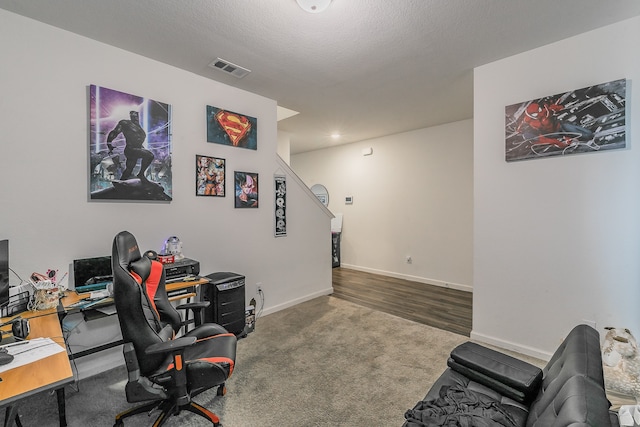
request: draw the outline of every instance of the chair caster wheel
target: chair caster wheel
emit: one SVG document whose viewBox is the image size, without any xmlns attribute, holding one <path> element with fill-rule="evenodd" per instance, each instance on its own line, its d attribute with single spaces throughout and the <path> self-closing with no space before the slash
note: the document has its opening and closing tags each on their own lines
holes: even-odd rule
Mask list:
<svg viewBox="0 0 640 427">
<path fill-rule="evenodd" d="M 217 396 L 223 396 L 225 395 L 227 390 L 225 385 L 222 385 L 218 387 L 217 392 Z"/>
</svg>

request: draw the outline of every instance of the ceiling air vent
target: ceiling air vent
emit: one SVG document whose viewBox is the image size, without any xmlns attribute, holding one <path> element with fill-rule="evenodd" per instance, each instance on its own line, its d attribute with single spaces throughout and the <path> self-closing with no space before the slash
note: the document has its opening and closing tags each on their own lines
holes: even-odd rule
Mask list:
<svg viewBox="0 0 640 427">
<path fill-rule="evenodd" d="M 219 58 L 217 58 L 209 64 L 209 67 L 220 70 L 227 73 L 232 75 L 238 78 L 242 78 L 251 72 L 250 70 L 232 63 L 226 60 Z"/>
</svg>

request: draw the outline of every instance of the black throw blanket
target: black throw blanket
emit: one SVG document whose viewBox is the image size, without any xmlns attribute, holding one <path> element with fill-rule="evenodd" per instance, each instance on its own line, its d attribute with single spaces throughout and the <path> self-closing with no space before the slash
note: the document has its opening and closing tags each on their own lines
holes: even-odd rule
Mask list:
<svg viewBox="0 0 640 427">
<path fill-rule="evenodd" d="M 405 413 L 406 422 L 403 427 L 434 427 L 438 426 L 455 427 L 517 427 L 513 417 L 508 413 L 503 405 L 491 398 L 481 393 L 477 393 L 460 386 L 443 386 L 439 392 L 439 398 L 430 400 L 424 400 L 417 403 L 415 407 Z"/>
</svg>

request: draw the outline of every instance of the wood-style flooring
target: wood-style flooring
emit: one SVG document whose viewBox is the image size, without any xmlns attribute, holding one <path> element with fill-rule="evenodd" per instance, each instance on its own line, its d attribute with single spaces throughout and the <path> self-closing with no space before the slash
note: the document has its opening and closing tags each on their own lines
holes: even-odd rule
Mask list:
<svg viewBox="0 0 640 427">
<path fill-rule="evenodd" d="M 472 324 L 472 293 L 458 290 L 390 277 L 339 267 L 333 269 L 333 296 L 364 306 L 410 320 L 466 336 L 470 335 Z"/>
</svg>

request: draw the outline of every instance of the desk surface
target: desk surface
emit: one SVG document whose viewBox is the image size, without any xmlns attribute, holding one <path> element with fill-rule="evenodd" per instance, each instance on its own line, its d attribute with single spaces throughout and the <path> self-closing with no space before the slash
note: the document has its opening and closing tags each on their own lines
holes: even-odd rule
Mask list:
<svg viewBox="0 0 640 427">
<path fill-rule="evenodd" d="M 165 286 L 167 292 L 169 292 L 194 287 L 211 282 L 209 279 L 200 277 L 195 280 L 191 281 L 167 283 Z M 66 291 L 64 296 L 61 300 L 66 312 L 73 312 L 75 309 L 69 306 L 81 300 L 90 298 L 90 294 L 88 293 L 79 294 L 73 291 Z M 32 318 L 50 314 L 57 314 L 57 308 L 55 307 L 47 310 L 27 311 L 12 317 Z M 98 308 L 102 305 L 113 304 L 113 298 L 108 298 L 104 301 L 89 308 L 93 309 Z M 10 317 L 6 318 L 2 318 L 2 323 L 12 318 Z M 180 295 L 176 299 L 184 298 L 188 295 Z M 6 328 L 2 328 L 6 330 L 11 328 Z"/>
<path fill-rule="evenodd" d="M 9 405 L 18 400 L 45 390 L 57 389 L 73 382 L 74 378 L 72 372 L 68 354 L 64 351 L 26 365 L 21 366 L 4 372 L 0 375 L 0 406 Z M 28 339 L 47 337 L 66 348 L 58 314 L 57 308 L 52 308 L 47 310 L 31 311 L 24 312 L 17 315 L 1 319 L 0 322 L 3 323 L 17 317 L 29 319 L 30 325 L 30 333 Z M 166 285 L 167 291 L 178 290 L 197 286 L 210 282 L 205 277 L 192 281 L 171 283 Z M 75 292 L 68 291 L 61 300 L 66 312 L 68 306 L 82 299 L 89 298 L 88 294 L 79 295 Z M 2 330 L 10 330 L 12 325 L 5 325 Z"/>
<path fill-rule="evenodd" d="M 183 282 L 177 282 L 167 283 L 165 286 L 167 292 L 169 292 L 182 289 L 201 285 L 209 283 L 211 281 L 208 279 L 203 277 L 199 277 L 195 280 Z"/>
<path fill-rule="evenodd" d="M 2 382 L 0 382 L 0 405 L 5 405 L 44 390 L 56 389 L 74 381 L 73 375 L 67 352 L 63 351 L 29 364 L 6 371 L 1 374 Z M 30 333 L 28 339 L 43 337 L 49 337 L 64 348 L 65 344 L 56 311 L 48 314 L 42 312 L 29 312 L 22 314 L 23 319 L 30 317 Z"/>
</svg>

